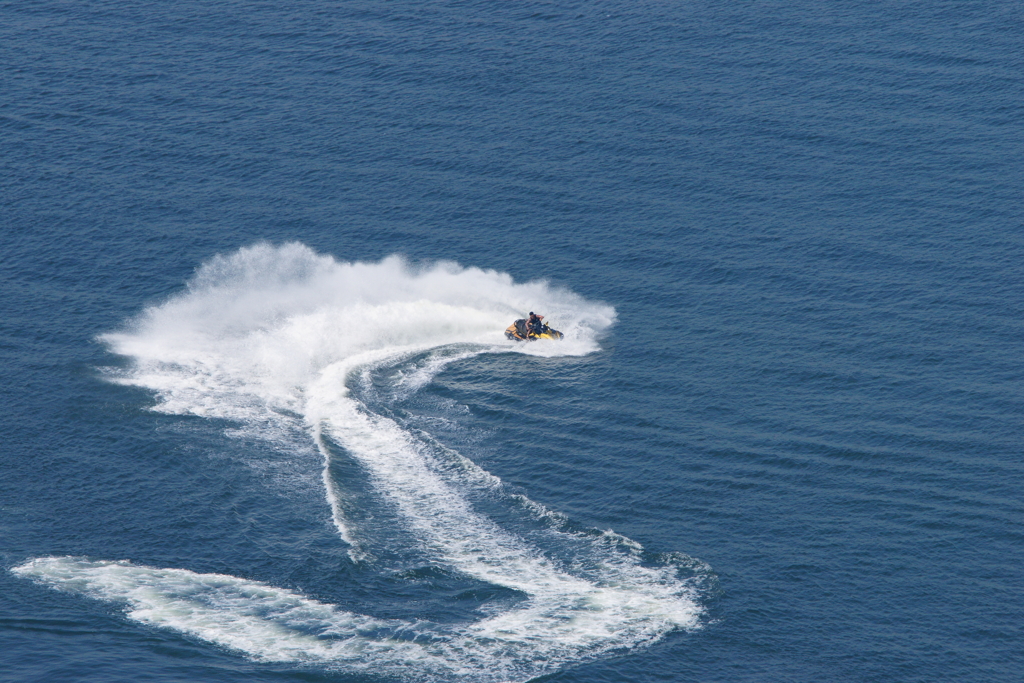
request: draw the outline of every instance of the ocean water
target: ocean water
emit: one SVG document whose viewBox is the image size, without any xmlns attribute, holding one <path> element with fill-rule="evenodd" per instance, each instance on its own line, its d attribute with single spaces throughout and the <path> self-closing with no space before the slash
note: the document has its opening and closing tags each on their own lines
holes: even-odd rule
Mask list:
<svg viewBox="0 0 1024 683">
<path fill-rule="evenodd" d="M 1024 670 L 1024 37 L 1021 5 L 1008 2 L 669 3 L 665 2 L 128 2 L 0 2 L 0 681 L 468 682 L 1019 681 Z M 504 326 L 534 309 L 567 338 L 519 345 L 503 338 Z"/>
</svg>

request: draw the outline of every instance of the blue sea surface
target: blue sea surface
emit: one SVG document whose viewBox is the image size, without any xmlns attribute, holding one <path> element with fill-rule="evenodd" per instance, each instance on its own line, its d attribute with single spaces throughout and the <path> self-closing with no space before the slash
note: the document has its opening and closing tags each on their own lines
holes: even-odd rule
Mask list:
<svg viewBox="0 0 1024 683">
<path fill-rule="evenodd" d="M 1024 5 L 996 0 L 973 2 L 430 2 L 38 0 L 0 4 L 0 682 L 510 682 L 1016 682 L 1024 668 Z M 520 345 L 503 337 L 504 326 L 532 310 L 567 337 Z"/>
</svg>

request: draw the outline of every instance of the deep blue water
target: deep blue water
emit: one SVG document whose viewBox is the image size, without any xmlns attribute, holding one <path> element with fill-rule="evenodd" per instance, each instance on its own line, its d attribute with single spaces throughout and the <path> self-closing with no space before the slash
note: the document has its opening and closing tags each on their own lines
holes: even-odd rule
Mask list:
<svg viewBox="0 0 1024 683">
<path fill-rule="evenodd" d="M 0 2 L 0 416 L 0 681 L 578 681 L 1018 681 L 1024 666 L 1024 387 L 1024 11 L 1012 2 L 664 3 L 64 2 Z M 534 308 L 567 333 L 565 342 L 515 347 L 501 329 Z"/>
</svg>

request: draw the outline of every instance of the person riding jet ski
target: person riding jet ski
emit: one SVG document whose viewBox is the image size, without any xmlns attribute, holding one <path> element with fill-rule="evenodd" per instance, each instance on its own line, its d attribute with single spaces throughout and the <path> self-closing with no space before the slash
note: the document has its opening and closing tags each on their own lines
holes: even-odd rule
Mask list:
<svg viewBox="0 0 1024 683">
<path fill-rule="evenodd" d="M 544 328 L 547 327 L 542 323 L 543 316 L 538 315 L 531 311 L 527 320 L 527 329 L 529 334 L 538 336 L 543 333 Z"/>
</svg>

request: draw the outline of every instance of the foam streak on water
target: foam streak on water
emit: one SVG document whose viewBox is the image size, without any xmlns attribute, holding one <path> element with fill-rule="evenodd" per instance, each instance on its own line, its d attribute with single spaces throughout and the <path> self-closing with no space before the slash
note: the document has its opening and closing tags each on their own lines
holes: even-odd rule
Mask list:
<svg viewBox="0 0 1024 683">
<path fill-rule="evenodd" d="M 695 627 L 701 612 L 692 587 L 671 563 L 654 567 L 641 563 L 637 545 L 551 529 L 549 536 L 559 549 L 546 548 L 477 511 L 467 495 L 472 488 L 496 487 L 500 482 L 460 455 L 457 471 L 439 465 L 429 442 L 388 415 L 377 412 L 350 389 L 361 373 L 390 367 L 416 356 L 427 359 L 393 385 L 396 392 L 414 392 L 451 362 L 465 362 L 482 353 L 514 352 L 550 355 L 584 355 L 597 349 L 597 338 L 614 320 L 614 310 L 541 282 L 516 284 L 507 275 L 442 263 L 417 271 L 396 257 L 372 264 L 338 262 L 297 244 L 280 246 L 257 245 L 204 264 L 182 294 L 146 311 L 125 330 L 102 338 L 114 352 L 132 358 L 132 368 L 114 380 L 155 391 L 158 411 L 232 419 L 288 451 L 289 420 L 299 415 L 324 458 L 323 481 L 335 523 L 355 562 L 367 557 L 375 532 L 346 518 L 343 489 L 330 468 L 339 447 L 365 470 L 375 495 L 394 510 L 416 552 L 467 577 L 519 591 L 527 597 L 511 608 L 467 625 L 379 620 L 306 598 L 295 592 L 233 577 L 78 558 L 36 558 L 14 569 L 16 573 L 59 588 L 126 604 L 130 618 L 186 633 L 262 660 L 322 663 L 347 670 L 370 669 L 396 676 L 412 671 L 417 679 L 523 680 L 573 662 L 649 643 L 674 629 Z M 505 325 L 531 308 L 539 310 L 567 334 L 565 342 L 516 345 L 500 336 Z"/>
</svg>

